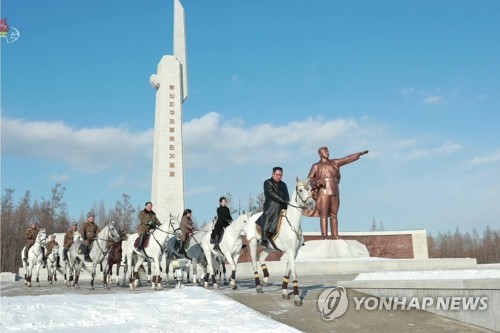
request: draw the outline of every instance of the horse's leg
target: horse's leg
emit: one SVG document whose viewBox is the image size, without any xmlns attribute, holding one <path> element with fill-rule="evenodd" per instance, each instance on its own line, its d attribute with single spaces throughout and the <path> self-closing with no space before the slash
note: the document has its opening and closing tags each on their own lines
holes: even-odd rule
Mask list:
<svg viewBox="0 0 500 333">
<path fill-rule="evenodd" d="M 98 264 L 92 264 L 92 271 L 91 275 L 90 288 L 91 290 L 95 290 L 94 285 L 94 280 L 96 275 L 97 265 Z"/>
<path fill-rule="evenodd" d="M 148 281 L 147 281 L 150 286 L 152 283 L 152 278 L 151 276 L 152 272 L 151 265 L 151 261 L 149 260 L 147 260 L 147 266 L 148 268 L 147 273 L 148 277 Z"/>
<path fill-rule="evenodd" d="M 254 276 L 256 288 L 257 293 L 262 293 L 262 286 L 260 282 L 259 271 L 258 273 L 257 262 L 257 246 L 258 246 L 256 237 L 249 240 L 249 245 L 252 263 L 252 267 L 254 271 Z"/>
<path fill-rule="evenodd" d="M 108 277 L 109 273 L 109 266 L 108 262 L 106 262 L 103 269 L 102 273 L 102 277 L 103 285 L 108 291 L 110 289 L 109 285 L 109 281 Z"/>
<path fill-rule="evenodd" d="M 207 258 L 207 268 L 208 272 L 205 276 L 204 281 L 204 286 L 207 290 L 209 286 L 208 284 L 209 276 L 213 277 L 212 278 L 213 287 L 216 289 L 218 289 L 218 285 L 216 279 L 215 279 L 213 263 L 214 256 L 210 253 Z"/>
<path fill-rule="evenodd" d="M 125 273 L 128 273 L 129 279 L 129 287 L 130 289 L 134 289 L 133 284 L 134 266 L 132 263 L 132 254 L 127 253 L 127 261 L 126 266 Z"/>
<path fill-rule="evenodd" d="M 172 253 L 173 252 L 169 251 L 165 254 L 165 264 L 166 266 L 165 271 L 166 287 L 169 288 L 169 271 Z"/>
<path fill-rule="evenodd" d="M 287 264 L 284 277 L 282 283 L 282 298 L 285 299 L 289 299 L 289 295 L 287 290 L 288 286 L 291 269 L 290 267 L 290 263 L 291 262 L 287 261 Z"/>
<path fill-rule="evenodd" d="M 235 253 L 230 259 L 228 259 L 231 269 L 230 283 L 230 287 L 233 289 L 237 289 L 236 281 L 235 279 L 236 275 L 237 261 L 239 257 L 239 253 Z"/>
<path fill-rule="evenodd" d="M 222 272 L 222 273 L 224 285 L 227 285 L 226 271 L 226 267 L 224 262 L 222 261 L 221 260 Z"/>
<path fill-rule="evenodd" d="M 270 252 L 269 251 L 266 247 L 261 253 L 259 259 L 260 264 L 261 262 L 261 266 L 263 273 L 264 277 L 263 282 L 263 286 L 265 286 L 268 284 L 269 280 L 269 272 L 267 266 L 265 262 Z"/>
<path fill-rule="evenodd" d="M 138 286 L 140 281 L 139 276 L 139 269 L 142 265 L 144 260 L 142 257 L 138 256 L 136 256 L 137 260 L 137 262 L 135 263 L 133 271 L 134 275 L 134 288 L 135 290 Z"/>
<path fill-rule="evenodd" d="M 295 263 L 295 259 L 296 253 L 292 251 L 287 251 L 287 258 L 289 269 L 290 269 L 293 282 L 294 303 L 297 307 L 302 305 L 302 301 L 300 298 L 298 284 L 296 269 Z"/>
<path fill-rule="evenodd" d="M 121 264 L 121 260 L 117 262 L 116 267 L 116 285 L 119 286 L 120 286 L 119 279 L 119 272 Z M 111 281 L 112 271 L 112 267 L 110 270 L 110 279 Z"/>
<path fill-rule="evenodd" d="M 40 262 L 37 266 L 36 275 L 36 279 L 37 287 L 40 287 L 40 271 L 42 263 Z"/>
<path fill-rule="evenodd" d="M 161 279 L 160 260 L 160 256 L 158 255 L 153 258 L 153 265 L 154 263 L 153 270 L 153 282 L 151 286 L 153 288 L 151 289 L 160 290 L 162 289 L 161 283 Z"/>
<path fill-rule="evenodd" d="M 194 286 L 196 284 L 197 274 L 198 260 L 195 258 L 193 258 L 191 266 L 192 266 L 192 280 Z M 189 281 L 189 276 L 188 279 Z"/>
</svg>

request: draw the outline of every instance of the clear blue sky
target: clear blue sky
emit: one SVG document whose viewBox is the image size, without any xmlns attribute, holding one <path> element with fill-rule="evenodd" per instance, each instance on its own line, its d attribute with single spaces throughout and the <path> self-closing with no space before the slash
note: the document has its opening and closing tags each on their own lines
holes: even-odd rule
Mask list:
<svg viewBox="0 0 500 333">
<path fill-rule="evenodd" d="M 189 96 L 184 105 L 186 203 L 200 224 L 214 217 L 220 195 L 233 194 L 233 206 L 246 208 L 249 194 L 262 193 L 262 182 L 271 175 L 272 166 L 279 165 L 285 169 L 284 180 L 292 191 L 296 176 L 305 178 L 312 163 L 318 160 L 317 147 L 327 145 L 333 158 L 367 149 L 371 152 L 360 160 L 342 168 L 340 231 L 368 231 L 373 220 L 382 221 L 387 230 L 426 229 L 433 233 L 459 228 L 463 231 L 500 226 L 500 1 L 367 1 L 225 0 L 203 1 L 185 0 Z M 1 40 L 2 69 L 1 132 L 2 148 L 1 175 L 2 195 L 6 187 L 15 189 L 16 201 L 29 189 L 33 199 L 47 198 L 57 181 L 66 187 L 65 198 L 72 218 L 77 218 L 102 199 L 110 209 L 124 192 L 130 194 L 135 207 L 150 200 L 155 93 L 148 83 L 162 55 L 172 54 L 173 0 L 123 1 L 2 1 L 2 17 L 22 34 L 14 44 Z M 319 230 L 318 219 L 304 219 L 303 228 L 307 231 Z"/>
</svg>

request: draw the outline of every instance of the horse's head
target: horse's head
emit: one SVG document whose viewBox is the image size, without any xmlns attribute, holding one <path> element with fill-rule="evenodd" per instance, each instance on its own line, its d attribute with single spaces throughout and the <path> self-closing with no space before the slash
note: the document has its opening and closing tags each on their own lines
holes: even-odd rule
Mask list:
<svg viewBox="0 0 500 333">
<path fill-rule="evenodd" d="M 78 231 L 74 231 L 73 234 L 73 240 L 74 242 L 80 240 L 81 238 L 81 233 Z"/>
<path fill-rule="evenodd" d="M 180 224 L 179 215 L 175 215 L 171 213 L 169 215 L 169 223 L 168 221 L 169 229 L 170 231 L 174 232 L 178 229 L 180 228 Z"/>
<path fill-rule="evenodd" d="M 309 179 L 301 181 L 297 176 L 296 178 L 296 186 L 295 191 L 296 195 L 295 200 L 297 205 L 301 208 L 306 208 L 310 210 L 315 209 L 315 202 L 312 196 L 312 191 L 311 193 L 312 188 Z"/>
<path fill-rule="evenodd" d="M 235 226 L 236 229 L 242 229 L 239 231 L 243 231 L 244 230 L 247 223 L 250 220 L 252 213 L 250 212 L 246 213 L 244 213 L 238 216 L 231 224 Z"/>
<path fill-rule="evenodd" d="M 37 242 L 38 242 L 43 246 L 45 246 L 46 241 L 47 237 L 47 234 L 45 229 L 40 229 L 37 236 Z"/>
<path fill-rule="evenodd" d="M 108 239 L 110 239 L 115 242 L 121 241 L 121 236 L 115 225 L 115 223 L 116 222 L 112 221 L 108 223 Z"/>
</svg>

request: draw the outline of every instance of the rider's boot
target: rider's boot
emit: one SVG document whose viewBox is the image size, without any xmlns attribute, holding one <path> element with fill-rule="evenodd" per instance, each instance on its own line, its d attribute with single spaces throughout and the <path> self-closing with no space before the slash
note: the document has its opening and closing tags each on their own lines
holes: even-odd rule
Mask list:
<svg viewBox="0 0 500 333">
<path fill-rule="evenodd" d="M 261 245 L 265 247 L 268 247 L 269 246 L 269 242 L 267 238 L 268 234 L 267 232 L 263 231 L 262 232 L 262 236 Z"/>
<path fill-rule="evenodd" d="M 142 233 L 140 236 L 140 238 L 138 244 L 138 248 L 136 248 L 140 251 L 143 250 L 143 244 L 145 236 L 145 233 Z"/>
<path fill-rule="evenodd" d="M 56 260 L 56 268 L 61 268 L 60 263 L 60 257 L 58 256 Z"/>
<path fill-rule="evenodd" d="M 89 247 L 90 246 L 86 245 L 84 247 L 84 258 L 85 262 L 92 262 L 92 261 L 89 255 Z"/>
<path fill-rule="evenodd" d="M 220 250 L 219 245 L 220 240 L 220 236 L 219 235 L 215 235 L 214 245 L 213 249 L 217 251 Z"/>
<path fill-rule="evenodd" d="M 24 251 L 24 255 L 23 262 L 24 260 L 27 264 L 28 260 L 28 250 L 26 247 Z"/>
<path fill-rule="evenodd" d="M 68 257 L 67 252 L 68 254 L 68 249 L 63 249 L 63 261 L 68 261 Z"/>
</svg>

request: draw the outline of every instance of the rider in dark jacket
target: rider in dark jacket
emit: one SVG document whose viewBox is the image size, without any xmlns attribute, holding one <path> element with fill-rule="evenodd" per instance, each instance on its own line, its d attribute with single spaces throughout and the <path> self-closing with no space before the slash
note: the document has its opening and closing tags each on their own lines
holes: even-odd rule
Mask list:
<svg viewBox="0 0 500 333">
<path fill-rule="evenodd" d="M 265 201 L 263 207 L 263 213 L 256 223 L 257 223 L 261 226 L 262 234 L 262 240 L 261 244 L 264 246 L 268 246 L 268 238 L 273 236 L 275 234 L 279 215 L 282 209 L 286 209 L 289 201 L 289 195 L 287 185 L 281 180 L 283 175 L 283 169 L 280 167 L 274 167 L 273 170 L 272 177 L 264 181 L 264 189 Z"/>
<path fill-rule="evenodd" d="M 219 199 L 220 206 L 217 209 L 217 221 L 211 234 L 211 242 L 215 244 L 213 249 L 217 250 L 219 244 L 222 237 L 223 231 L 233 220 L 231 216 L 229 208 L 227 206 L 227 200 L 224 196 Z"/>
</svg>

